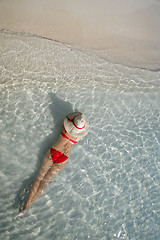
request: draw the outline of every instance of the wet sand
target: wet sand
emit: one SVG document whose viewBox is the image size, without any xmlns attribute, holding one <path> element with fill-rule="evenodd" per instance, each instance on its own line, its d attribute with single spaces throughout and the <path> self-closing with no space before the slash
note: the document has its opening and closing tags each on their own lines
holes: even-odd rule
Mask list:
<svg viewBox="0 0 160 240">
<path fill-rule="evenodd" d="M 35 34 L 41 36 L 76 46 L 93 49 L 101 51 L 101 55 L 108 60 L 128 65 L 133 65 L 139 67 L 149 68 L 154 70 L 159 69 L 160 63 L 160 10 L 160 4 L 157 0 L 143 1 L 126 1 L 128 0 L 119 1 L 99 0 L 101 1 L 82 0 L 76 1 L 70 0 L 66 2 L 65 0 L 58 1 L 46 0 L 2 0 L 0 3 L 0 29 L 10 30 L 16 32 L 23 32 Z"/>
</svg>

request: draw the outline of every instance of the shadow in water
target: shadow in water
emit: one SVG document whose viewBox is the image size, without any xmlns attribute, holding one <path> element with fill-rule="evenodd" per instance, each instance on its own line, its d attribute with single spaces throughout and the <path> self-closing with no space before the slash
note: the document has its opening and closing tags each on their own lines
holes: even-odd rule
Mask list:
<svg viewBox="0 0 160 240">
<path fill-rule="evenodd" d="M 50 111 L 53 118 L 54 125 L 52 131 L 52 133 L 46 137 L 45 138 L 39 145 L 38 160 L 36 167 L 37 171 L 36 172 L 31 174 L 29 178 L 24 180 L 20 188 L 17 193 L 14 203 L 14 208 L 19 208 L 19 211 L 21 211 L 27 198 L 30 188 L 40 168 L 42 160 L 43 160 L 44 156 L 50 147 L 58 140 L 60 133 L 62 129 L 62 124 L 63 120 L 67 114 L 73 112 L 72 105 L 68 102 L 64 101 L 60 99 L 53 93 L 49 93 L 48 96 L 51 100 L 52 102 L 49 106 Z"/>
</svg>

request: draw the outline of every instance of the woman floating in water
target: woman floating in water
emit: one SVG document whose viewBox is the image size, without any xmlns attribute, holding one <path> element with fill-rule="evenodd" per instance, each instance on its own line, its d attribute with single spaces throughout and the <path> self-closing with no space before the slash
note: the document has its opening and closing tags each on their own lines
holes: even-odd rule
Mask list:
<svg viewBox="0 0 160 240">
<path fill-rule="evenodd" d="M 84 114 L 79 112 L 75 112 L 66 116 L 63 122 L 64 126 L 59 139 L 50 149 L 46 154 L 43 161 L 39 172 L 33 184 L 29 195 L 25 205 L 23 209 L 24 212 L 28 206 L 38 197 L 47 186 L 48 184 L 57 173 L 65 167 L 70 151 L 73 145 L 86 135 L 88 131 L 89 124 Z"/>
</svg>

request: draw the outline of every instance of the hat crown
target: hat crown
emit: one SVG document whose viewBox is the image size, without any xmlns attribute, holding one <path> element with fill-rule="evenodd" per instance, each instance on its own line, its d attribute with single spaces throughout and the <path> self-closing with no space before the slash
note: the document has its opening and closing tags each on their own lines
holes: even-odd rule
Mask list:
<svg viewBox="0 0 160 240">
<path fill-rule="evenodd" d="M 79 115 L 75 117 L 74 120 L 74 124 L 79 128 L 84 128 L 85 124 L 84 120 L 82 116 L 83 115 Z"/>
</svg>

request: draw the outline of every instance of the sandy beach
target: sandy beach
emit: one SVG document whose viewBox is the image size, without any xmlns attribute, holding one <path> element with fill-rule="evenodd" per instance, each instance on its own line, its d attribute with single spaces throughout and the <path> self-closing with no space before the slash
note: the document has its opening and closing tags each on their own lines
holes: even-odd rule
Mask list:
<svg viewBox="0 0 160 240">
<path fill-rule="evenodd" d="M 143 1 L 120 1 L 111 1 L 107 0 L 93 1 L 89 0 L 85 1 L 76 1 L 71 0 L 67 1 L 62 0 L 58 1 L 44 0 L 13 0 L 2 0 L 0 3 L 0 29 L 10 30 L 16 32 L 22 32 L 34 34 L 76 46 L 103 51 L 102 55 L 108 60 L 129 65 L 134 65 L 138 67 L 150 68 L 155 70 L 159 69 L 160 63 L 160 13 L 160 4 L 157 0 Z"/>
</svg>

